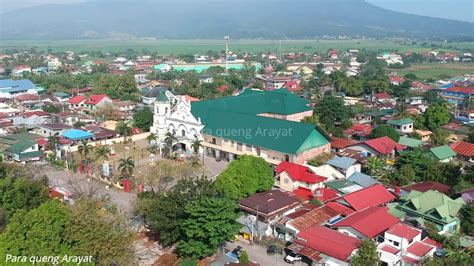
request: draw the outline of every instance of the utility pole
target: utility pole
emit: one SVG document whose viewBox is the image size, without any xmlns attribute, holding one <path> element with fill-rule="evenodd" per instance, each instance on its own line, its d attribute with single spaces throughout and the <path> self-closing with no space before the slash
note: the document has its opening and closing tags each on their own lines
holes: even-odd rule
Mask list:
<svg viewBox="0 0 474 266">
<path fill-rule="evenodd" d="M 224 37 L 225 43 L 225 73 L 227 76 L 228 72 L 228 43 L 230 38 L 228 37 L 230 36 L 226 36 Z"/>
</svg>

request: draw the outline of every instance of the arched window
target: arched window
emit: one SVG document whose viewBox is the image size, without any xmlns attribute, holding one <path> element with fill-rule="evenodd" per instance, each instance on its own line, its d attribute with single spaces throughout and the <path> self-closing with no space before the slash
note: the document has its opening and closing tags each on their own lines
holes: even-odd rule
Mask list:
<svg viewBox="0 0 474 266">
<path fill-rule="evenodd" d="M 165 114 L 169 113 L 168 112 L 168 107 L 166 107 L 165 110 Z"/>
<path fill-rule="evenodd" d="M 185 130 L 181 130 L 181 134 L 183 138 L 184 136 L 185 138 L 186 134 Z"/>
</svg>

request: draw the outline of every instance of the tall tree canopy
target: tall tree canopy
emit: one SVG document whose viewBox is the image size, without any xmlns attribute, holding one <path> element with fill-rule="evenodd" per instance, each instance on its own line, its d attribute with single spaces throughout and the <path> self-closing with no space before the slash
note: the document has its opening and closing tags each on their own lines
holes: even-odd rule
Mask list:
<svg viewBox="0 0 474 266">
<path fill-rule="evenodd" d="M 362 242 L 362 243 L 358 250 L 356 255 L 355 255 L 350 259 L 351 265 L 362 266 L 369 265 L 373 266 L 377 265 L 381 265 L 380 264 L 379 256 L 378 256 L 376 244 L 371 239 L 367 239 Z"/>
<path fill-rule="evenodd" d="M 243 155 L 229 164 L 227 168 L 216 178 L 216 188 L 218 192 L 229 198 L 236 200 L 249 196 L 257 192 L 269 190 L 274 185 L 273 172 L 268 163 L 263 159 L 258 157 L 247 155 Z"/>
<path fill-rule="evenodd" d="M 184 235 L 184 239 L 178 242 L 178 251 L 182 257 L 202 258 L 214 254 L 218 246 L 227 241 L 231 240 L 238 232 L 240 227 L 236 221 L 238 217 L 237 210 L 237 206 L 235 202 L 231 200 L 223 198 L 214 198 L 204 197 L 199 200 L 186 205 L 185 212 L 188 217 L 183 223 L 182 228 Z"/>
<path fill-rule="evenodd" d="M 150 108 L 146 107 L 134 113 L 133 118 L 134 122 L 134 126 L 148 132 L 153 124 L 153 115 L 154 115 Z"/>
<path fill-rule="evenodd" d="M 441 126 L 446 124 L 450 121 L 451 117 L 451 115 L 449 111 L 448 105 L 444 103 L 439 103 L 441 104 L 436 103 L 438 104 L 434 104 L 427 108 L 425 116 L 426 118 L 426 124 L 429 129 L 434 130 L 438 129 Z"/>
<path fill-rule="evenodd" d="M 396 142 L 399 140 L 400 136 L 398 132 L 390 126 L 388 125 L 380 125 L 372 130 L 371 138 L 377 138 L 381 137 L 386 136 L 390 138 Z"/>
</svg>

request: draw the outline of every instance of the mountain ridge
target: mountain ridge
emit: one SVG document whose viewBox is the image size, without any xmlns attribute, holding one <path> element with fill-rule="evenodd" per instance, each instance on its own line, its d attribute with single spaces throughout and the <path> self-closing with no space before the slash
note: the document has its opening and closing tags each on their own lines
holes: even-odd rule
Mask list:
<svg viewBox="0 0 474 266">
<path fill-rule="evenodd" d="M 327 36 L 442 38 L 473 39 L 474 23 L 406 14 L 381 8 L 361 0 L 261 0 L 257 1 L 243 0 L 204 0 L 197 3 L 186 0 L 167 0 L 107 1 L 101 0 L 66 5 L 62 4 L 53 4 L 20 9 L 1 14 L 0 23 L 0 35 L 2 39 L 72 39 L 105 38 L 117 35 L 136 37 L 149 37 L 183 39 L 206 39 L 221 38 L 227 34 L 235 38 L 294 39 L 309 39 Z"/>
</svg>

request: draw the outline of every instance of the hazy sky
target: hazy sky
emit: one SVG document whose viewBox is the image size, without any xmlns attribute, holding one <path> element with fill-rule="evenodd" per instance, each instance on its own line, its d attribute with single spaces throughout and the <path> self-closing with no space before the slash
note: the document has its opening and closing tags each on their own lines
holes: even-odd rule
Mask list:
<svg viewBox="0 0 474 266">
<path fill-rule="evenodd" d="M 474 22 L 474 0 L 366 0 L 366 1 L 388 9 L 409 13 L 428 16 L 447 18 L 466 21 Z M 0 13 L 24 7 L 32 6 L 50 3 L 74 3 L 88 1 L 86 0 L 0 0 Z M 195 2 L 199 2 L 199 0 L 194 0 Z"/>
</svg>

